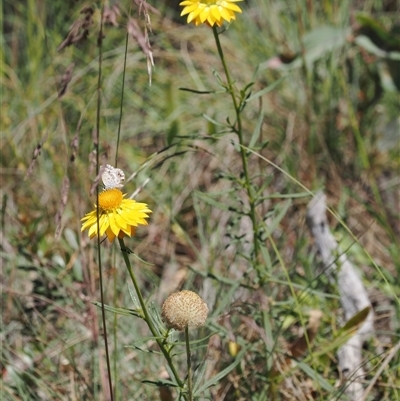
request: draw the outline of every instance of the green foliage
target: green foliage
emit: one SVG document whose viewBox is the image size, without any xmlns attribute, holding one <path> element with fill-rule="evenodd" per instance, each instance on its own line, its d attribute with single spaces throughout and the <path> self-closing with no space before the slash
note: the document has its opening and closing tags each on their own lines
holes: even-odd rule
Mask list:
<svg viewBox="0 0 400 401">
<path fill-rule="evenodd" d="M 155 62 L 150 86 L 146 54 L 130 35 L 126 54 L 125 41 L 129 16 L 137 20 L 144 36 L 145 20 L 136 6 L 122 0 L 116 26 L 104 25 L 100 87 L 98 91 L 101 2 L 51 2 L 27 0 L 20 2 L 2 1 L 1 69 L 2 93 L 1 145 L 2 189 L 1 227 L 3 372 L 4 400 L 105 400 L 108 389 L 98 265 L 101 254 L 105 314 L 115 399 L 162 399 L 163 390 L 174 397 L 187 397 L 187 369 L 183 336 L 166 328 L 160 316 L 160 305 L 171 292 L 183 288 L 200 292 L 211 308 L 206 327 L 191 333 L 194 399 L 256 400 L 283 399 L 340 399 L 344 386 L 337 386 L 338 377 L 334 353 L 348 337 L 347 331 L 367 318 L 362 310 L 345 325 L 342 320 L 337 290 L 318 271 L 318 265 L 304 221 L 305 209 L 314 191 L 324 187 L 337 214 L 330 221 L 332 230 L 341 235 L 341 246 L 364 274 L 366 287 L 376 290 L 376 336 L 364 352 L 369 381 L 378 371 L 376 344 L 384 356 L 399 339 L 399 214 L 398 203 L 399 139 L 399 46 L 393 11 L 381 2 L 292 2 L 255 0 L 243 6 L 243 12 L 219 37 L 231 79 L 227 79 L 209 26 L 191 27 L 165 17 L 179 15 L 154 2 L 160 13 L 150 11 L 152 32 L 148 31 Z M 91 188 L 96 176 L 96 158 L 114 165 L 118 151 L 117 165 L 134 178 L 123 187 L 130 194 L 139 187 L 138 200 L 147 202 L 153 211 L 148 229 L 138 228 L 136 237 L 125 241 L 124 256 L 117 246 L 91 244 L 80 230 L 80 219 L 96 201 Z M 393 357 L 369 395 L 378 399 L 397 399 L 399 354 Z M 294 361 L 289 356 L 289 348 L 307 329 L 311 310 L 324 312 L 314 339 L 307 342 L 305 354 Z M 83 7 L 94 8 L 86 40 L 59 50 L 73 23 L 84 18 Z M 132 288 L 125 257 L 130 261 L 139 288 Z M 357 13 L 358 29 L 351 24 L 349 9 Z M 98 149 L 95 137 L 97 117 L 100 123 Z"/>
</svg>

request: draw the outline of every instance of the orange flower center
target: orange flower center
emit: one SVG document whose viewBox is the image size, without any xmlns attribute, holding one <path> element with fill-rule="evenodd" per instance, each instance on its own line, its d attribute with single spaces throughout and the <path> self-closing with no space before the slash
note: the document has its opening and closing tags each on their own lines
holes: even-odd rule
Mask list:
<svg viewBox="0 0 400 401">
<path fill-rule="evenodd" d="M 118 189 L 114 188 L 103 191 L 99 195 L 99 206 L 101 209 L 106 211 L 118 208 L 121 204 L 123 199 L 123 193 Z"/>
</svg>

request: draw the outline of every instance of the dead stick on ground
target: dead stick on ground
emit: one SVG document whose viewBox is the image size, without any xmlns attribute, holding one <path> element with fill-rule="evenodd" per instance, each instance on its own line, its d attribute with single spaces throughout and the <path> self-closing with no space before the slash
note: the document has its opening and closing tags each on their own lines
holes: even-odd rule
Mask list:
<svg viewBox="0 0 400 401">
<path fill-rule="evenodd" d="M 371 303 L 368 297 L 367 292 L 355 268 L 341 251 L 336 241 L 330 232 L 328 222 L 326 215 L 326 195 L 321 192 L 314 197 L 308 206 L 307 215 L 307 222 L 314 237 L 316 246 L 321 256 L 324 267 L 324 272 L 331 281 L 336 281 L 338 288 L 341 302 L 344 312 L 344 319 L 347 321 L 360 311 L 367 307 L 371 308 L 370 312 L 365 320 L 354 335 L 337 351 L 339 368 L 343 378 L 347 381 L 346 385 L 345 394 L 353 401 L 360 400 L 364 395 L 364 391 L 362 383 L 365 374 L 362 364 L 362 356 L 361 352 L 363 343 L 373 334 L 373 315 Z"/>
</svg>

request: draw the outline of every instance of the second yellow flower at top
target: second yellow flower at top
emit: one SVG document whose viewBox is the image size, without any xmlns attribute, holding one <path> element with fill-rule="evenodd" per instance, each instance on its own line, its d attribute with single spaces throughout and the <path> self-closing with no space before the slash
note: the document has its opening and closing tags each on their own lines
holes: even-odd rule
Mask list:
<svg viewBox="0 0 400 401">
<path fill-rule="evenodd" d="M 196 26 L 205 23 L 211 26 L 217 25 L 218 27 L 222 26 L 224 20 L 230 22 L 236 19 L 235 13 L 241 13 L 242 11 L 238 5 L 233 4 L 244 0 L 185 0 L 179 4 L 184 7 L 181 13 L 181 17 L 188 14 L 187 23 L 193 22 Z"/>
</svg>

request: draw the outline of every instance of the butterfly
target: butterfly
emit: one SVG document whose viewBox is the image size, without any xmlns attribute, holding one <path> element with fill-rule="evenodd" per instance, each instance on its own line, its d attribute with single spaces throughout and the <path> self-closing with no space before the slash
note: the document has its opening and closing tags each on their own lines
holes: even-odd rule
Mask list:
<svg viewBox="0 0 400 401">
<path fill-rule="evenodd" d="M 121 188 L 122 188 L 124 180 L 125 180 L 125 176 L 124 172 L 120 169 L 107 164 L 104 168 L 103 172 L 101 176 L 103 184 L 104 184 L 104 189 Z"/>
</svg>

